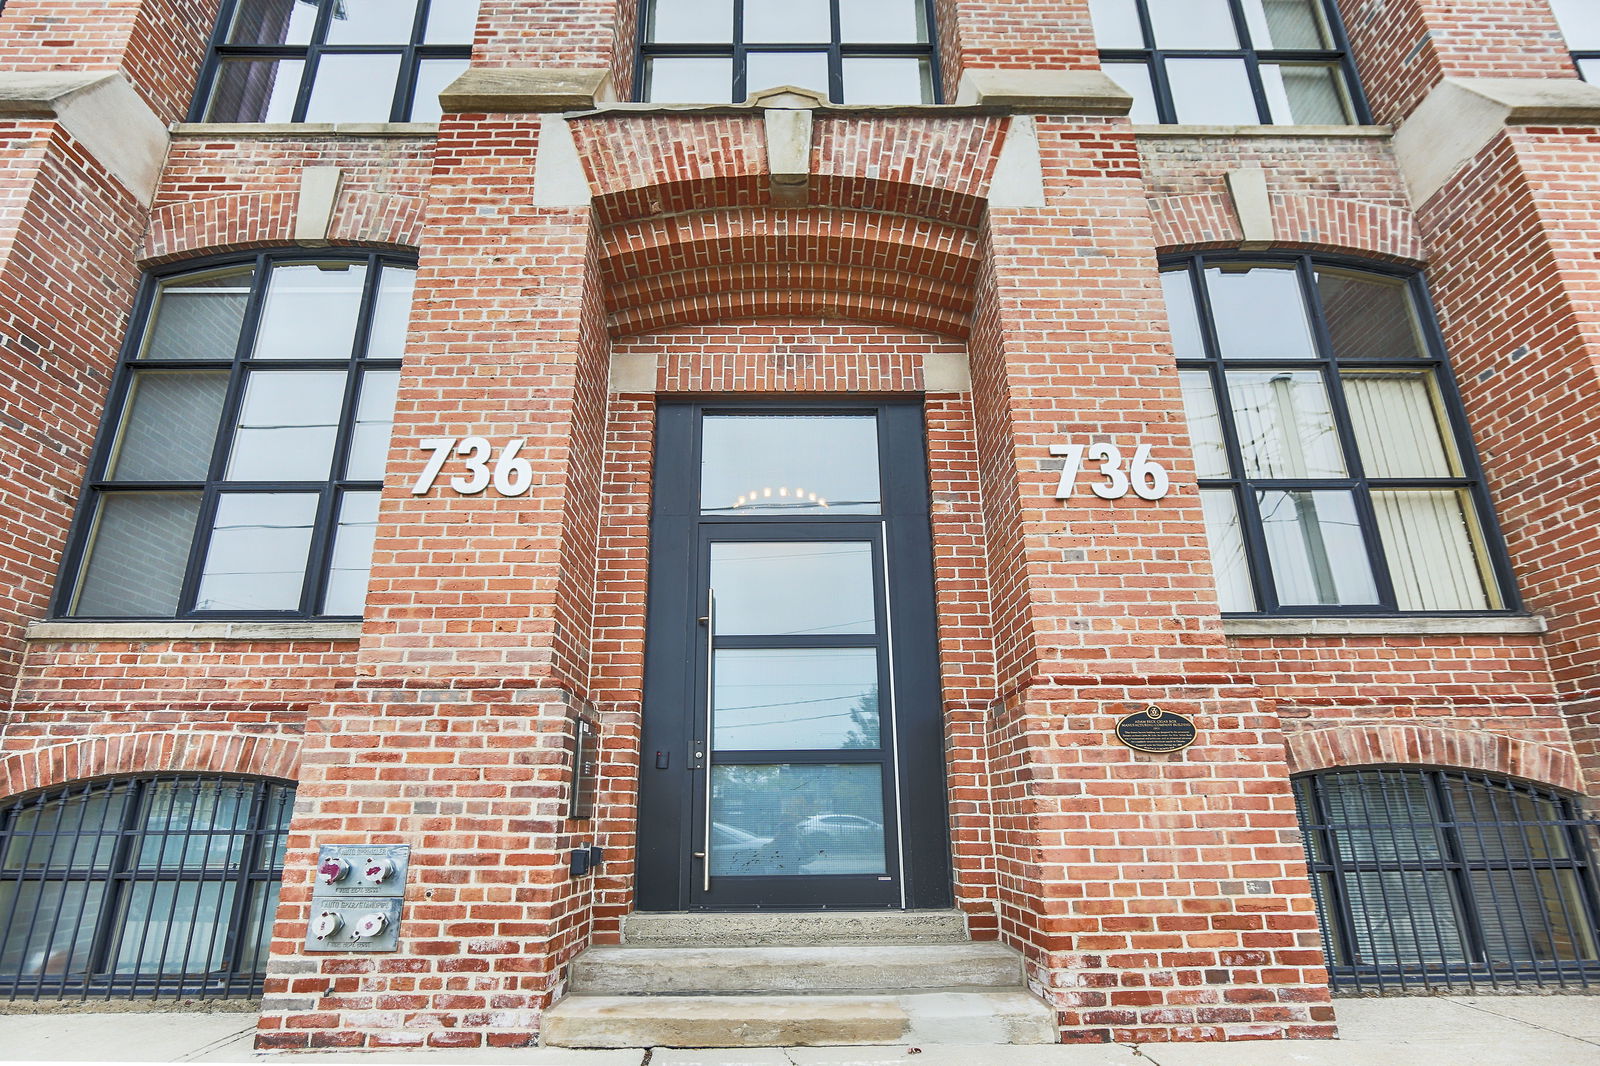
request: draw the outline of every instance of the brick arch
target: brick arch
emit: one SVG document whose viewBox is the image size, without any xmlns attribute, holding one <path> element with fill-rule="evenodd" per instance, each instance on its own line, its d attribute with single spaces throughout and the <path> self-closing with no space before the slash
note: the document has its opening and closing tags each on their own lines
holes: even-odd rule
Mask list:
<svg viewBox="0 0 1600 1066">
<path fill-rule="evenodd" d="M 1343 767 L 1384 764 L 1421 765 L 1477 770 L 1538 783 L 1573 793 L 1583 792 L 1583 781 L 1576 757 L 1571 751 L 1484 731 L 1392 723 L 1364 723 L 1344 725 L 1286 729 L 1285 740 L 1291 774 Z"/>
<path fill-rule="evenodd" d="M 217 732 L 145 731 L 86 738 L 14 753 L 0 760 L 0 798 L 61 786 L 74 781 L 98 777 L 178 771 L 199 773 L 236 774 L 294 780 L 298 776 L 301 738 Z"/>
<path fill-rule="evenodd" d="M 1422 267 L 1427 255 L 1410 213 L 1397 207 L 1353 199 L 1321 196 L 1273 194 L 1270 198 L 1275 236 L 1272 249 L 1335 253 Z M 1232 200 L 1221 194 L 1194 194 L 1155 198 L 1150 201 L 1158 249 L 1162 254 L 1237 247 L 1244 237 Z"/>
<path fill-rule="evenodd" d="M 280 191 L 230 194 L 167 204 L 152 212 L 140 258 L 141 265 L 153 266 L 181 259 L 234 251 L 300 245 L 294 234 L 299 190 Z M 424 204 L 420 195 L 356 190 L 340 193 L 326 243 L 345 246 L 414 251 L 420 242 Z"/>
</svg>

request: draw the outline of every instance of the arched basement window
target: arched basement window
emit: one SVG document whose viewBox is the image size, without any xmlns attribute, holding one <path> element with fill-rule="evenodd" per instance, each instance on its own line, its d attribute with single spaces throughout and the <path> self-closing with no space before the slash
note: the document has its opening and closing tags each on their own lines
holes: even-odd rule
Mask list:
<svg viewBox="0 0 1600 1066">
<path fill-rule="evenodd" d="M 0 805 L 0 996 L 133 998 L 259 996 L 281 881 L 286 834 L 295 794 L 292 784 L 261 779 L 184 776 L 89 781 Z"/>
<path fill-rule="evenodd" d="M 1296 778 L 1297 804 L 1332 983 L 1336 989 L 1401 992 L 1419 987 L 1498 985 L 1586 986 L 1600 982 L 1595 854 L 1600 822 L 1585 818 L 1571 799 L 1537 786 L 1478 772 L 1388 767 L 1327 771 Z"/>
</svg>

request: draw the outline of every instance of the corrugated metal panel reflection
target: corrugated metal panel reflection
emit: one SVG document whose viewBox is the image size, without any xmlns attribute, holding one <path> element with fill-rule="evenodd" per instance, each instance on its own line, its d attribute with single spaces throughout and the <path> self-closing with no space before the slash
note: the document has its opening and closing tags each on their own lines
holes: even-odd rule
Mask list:
<svg viewBox="0 0 1600 1066">
<path fill-rule="evenodd" d="M 221 997 L 259 994 L 279 888 L 287 828 L 295 794 L 292 786 L 270 781 L 192 776 L 91 781 L 23 799 L 0 811 L 0 995 L 35 999 L 69 997 Z"/>
<path fill-rule="evenodd" d="M 1480 773 L 1403 768 L 1376 768 L 1322 772 L 1296 779 L 1296 795 L 1331 978 L 1336 990 L 1414 992 L 1418 987 L 1583 986 L 1600 983 L 1595 853 L 1600 824 L 1583 816 L 1572 800 L 1538 787 Z"/>
</svg>

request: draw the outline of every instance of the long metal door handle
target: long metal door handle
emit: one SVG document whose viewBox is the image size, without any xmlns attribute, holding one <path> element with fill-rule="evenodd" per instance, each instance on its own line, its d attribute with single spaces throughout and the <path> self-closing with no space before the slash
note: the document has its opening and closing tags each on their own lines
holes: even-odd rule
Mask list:
<svg viewBox="0 0 1600 1066">
<path fill-rule="evenodd" d="M 705 726 L 702 766 L 704 775 L 704 812 L 702 866 L 702 891 L 709 893 L 711 886 L 712 812 L 711 808 L 712 796 L 711 776 L 712 772 L 712 755 L 714 748 L 713 717 L 714 697 L 713 683 L 715 620 L 715 588 L 708 588 L 706 625 Z"/>
</svg>

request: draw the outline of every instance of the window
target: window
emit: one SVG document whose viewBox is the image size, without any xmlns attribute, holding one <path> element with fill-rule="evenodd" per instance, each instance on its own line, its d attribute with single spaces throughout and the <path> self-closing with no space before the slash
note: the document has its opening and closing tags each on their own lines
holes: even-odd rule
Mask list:
<svg viewBox="0 0 1600 1066">
<path fill-rule="evenodd" d="M 441 117 L 437 94 L 468 68 L 479 0 L 225 0 L 191 117 L 194 121 L 221 122 L 319 123 L 434 122 Z"/>
<path fill-rule="evenodd" d="M 1090 0 L 1103 70 L 1135 98 L 1131 118 L 1134 123 L 1343 125 L 1368 120 L 1337 13 L 1330 0 Z"/>
<path fill-rule="evenodd" d="M 119 371 L 74 536 L 56 613 L 77 618 L 358 617 L 362 610 L 414 274 L 412 266 L 379 255 L 307 257 L 302 253 L 267 253 L 250 259 L 157 278 L 147 285 Z"/>
<path fill-rule="evenodd" d="M 1285 614 L 1490 611 L 1508 608 L 1512 598 L 1480 473 L 1463 425 L 1453 384 L 1417 281 L 1301 257 L 1265 260 L 1205 256 L 1170 265 L 1162 275 L 1223 612 Z"/>
<path fill-rule="evenodd" d="M 1538 983 L 1586 985 L 1600 979 L 1595 849 L 1600 824 L 1582 817 L 1572 800 L 1538 787 L 1484 774 L 1410 768 L 1365 768 L 1324 772 L 1296 778 L 1296 799 L 1332 983 L 1336 989 L 1400 990 L 1410 986 Z"/>
<path fill-rule="evenodd" d="M 918 104 L 938 102 L 938 74 L 930 29 L 933 17 L 931 0 L 644 0 L 638 83 L 639 100 L 666 103 L 723 103 L 744 101 L 752 92 L 789 84 L 825 94 L 831 101 L 849 104 Z"/>
<path fill-rule="evenodd" d="M 165 777 L 85 782 L 0 806 L 0 995 L 244 996 L 259 995 L 279 893 L 286 837 L 295 791 L 289 783 L 244 778 Z"/>
<path fill-rule="evenodd" d="M 1600 6 L 1592 0 L 1551 0 L 1551 4 L 1580 75 L 1586 80 L 1600 82 Z"/>
</svg>

